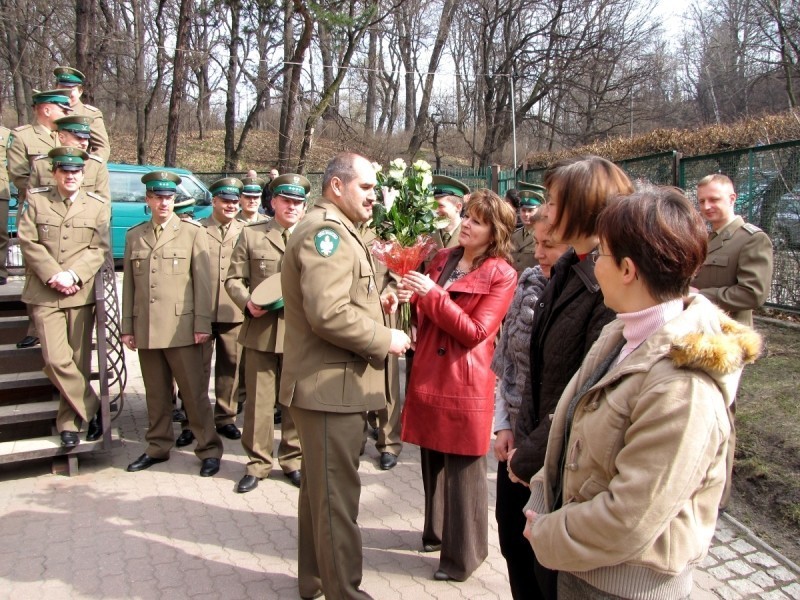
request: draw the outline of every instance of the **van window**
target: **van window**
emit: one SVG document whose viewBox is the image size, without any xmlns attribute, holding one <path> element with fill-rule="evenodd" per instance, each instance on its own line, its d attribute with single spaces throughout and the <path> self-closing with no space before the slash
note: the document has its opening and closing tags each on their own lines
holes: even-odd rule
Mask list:
<svg viewBox="0 0 800 600">
<path fill-rule="evenodd" d="M 109 181 L 112 202 L 145 202 L 145 188 L 141 181 L 143 173 L 129 172 L 121 172 L 109 171 Z"/>
</svg>

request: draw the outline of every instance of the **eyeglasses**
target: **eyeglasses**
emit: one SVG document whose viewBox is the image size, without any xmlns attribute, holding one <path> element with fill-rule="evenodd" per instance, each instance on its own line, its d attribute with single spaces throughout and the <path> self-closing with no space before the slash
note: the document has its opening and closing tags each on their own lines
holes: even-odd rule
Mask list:
<svg viewBox="0 0 800 600">
<path fill-rule="evenodd" d="M 604 256 L 613 257 L 613 255 L 609 254 L 603 254 L 596 251 L 594 251 L 588 256 L 590 256 L 593 263 L 596 264 L 598 260 L 599 257 Z"/>
</svg>

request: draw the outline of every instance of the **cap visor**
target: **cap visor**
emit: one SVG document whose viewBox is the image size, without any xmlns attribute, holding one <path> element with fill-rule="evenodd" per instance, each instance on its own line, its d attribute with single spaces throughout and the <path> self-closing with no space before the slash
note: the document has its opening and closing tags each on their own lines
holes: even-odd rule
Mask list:
<svg viewBox="0 0 800 600">
<path fill-rule="evenodd" d="M 241 196 L 244 196 L 256 198 L 260 198 L 262 194 L 260 193 L 262 192 L 242 192 Z"/>
<path fill-rule="evenodd" d="M 65 171 L 72 172 L 76 172 L 80 171 L 84 168 L 83 165 L 70 164 L 64 163 L 57 163 L 57 167 Z"/>
<path fill-rule="evenodd" d="M 281 196 L 291 200 L 300 201 L 306 201 L 306 197 L 298 194 L 294 194 L 289 192 L 282 192 L 278 194 L 275 195 L 277 196 Z"/>
<path fill-rule="evenodd" d="M 151 193 L 158 196 L 172 196 L 176 194 L 176 192 L 172 190 L 151 190 Z"/>
<path fill-rule="evenodd" d="M 84 139 L 90 139 L 92 134 L 88 133 L 82 132 L 70 131 L 73 135 L 79 138 Z"/>
<path fill-rule="evenodd" d="M 58 83 L 60 87 L 65 88 L 70 88 L 75 87 L 81 85 L 81 83 L 79 82 L 63 81 L 59 80 Z"/>
<path fill-rule="evenodd" d="M 240 197 L 234 194 L 222 193 L 218 193 L 214 195 L 216 197 L 226 201 L 237 202 L 238 202 L 239 198 Z"/>
</svg>

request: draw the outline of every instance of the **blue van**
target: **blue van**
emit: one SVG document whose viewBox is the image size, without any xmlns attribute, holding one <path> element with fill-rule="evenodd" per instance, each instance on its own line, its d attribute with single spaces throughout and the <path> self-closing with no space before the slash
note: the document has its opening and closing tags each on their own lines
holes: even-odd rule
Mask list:
<svg viewBox="0 0 800 600">
<path fill-rule="evenodd" d="M 111 195 L 111 244 L 114 259 L 122 259 L 124 255 L 125 234 L 129 228 L 150 219 L 150 212 L 145 202 L 145 186 L 140 182 L 143 175 L 154 170 L 164 170 L 176 173 L 181 177 L 182 181 L 178 188 L 176 203 L 191 197 L 195 199 L 194 219 L 200 219 L 211 215 L 211 193 L 202 181 L 186 169 L 144 165 L 133 165 L 118 163 L 108 163 L 110 191 Z M 17 211 L 17 192 L 12 183 L 9 211 L 8 232 L 13 235 L 16 233 Z"/>
</svg>

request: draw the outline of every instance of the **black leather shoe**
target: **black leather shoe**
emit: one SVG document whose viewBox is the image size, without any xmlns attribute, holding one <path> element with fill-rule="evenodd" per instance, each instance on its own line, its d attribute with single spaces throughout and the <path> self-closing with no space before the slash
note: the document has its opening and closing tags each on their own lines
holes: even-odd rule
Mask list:
<svg viewBox="0 0 800 600">
<path fill-rule="evenodd" d="M 278 407 L 276 407 L 273 417 L 273 423 L 274 425 L 278 425 L 282 423 L 282 409 Z"/>
<path fill-rule="evenodd" d="M 7 283 L 7 278 L 5 277 L 0 277 L 0 285 L 6 285 Z"/>
<path fill-rule="evenodd" d="M 237 409 L 236 414 L 238 415 L 242 413 L 244 406 L 244 402 L 237 402 Z"/>
<path fill-rule="evenodd" d="M 439 569 L 434 574 L 434 579 L 438 581 L 450 581 L 455 579 L 453 578 L 445 572 L 443 570 Z"/>
<path fill-rule="evenodd" d="M 103 429 L 102 425 L 101 420 L 96 414 L 90 421 L 88 425 L 86 437 L 86 441 L 95 441 L 101 438 L 103 433 Z"/>
<path fill-rule="evenodd" d="M 286 476 L 294 486 L 299 488 L 301 485 L 301 470 L 296 470 L 285 474 Z"/>
<path fill-rule="evenodd" d="M 127 470 L 129 472 L 135 472 L 144 470 L 158 463 L 164 462 L 168 460 L 168 457 L 164 458 L 153 458 L 144 453 L 133 462 L 128 465 Z"/>
<path fill-rule="evenodd" d="M 172 422 L 178 422 L 178 423 L 186 421 L 187 419 L 185 412 L 181 409 L 174 409 L 172 415 Z"/>
<path fill-rule="evenodd" d="M 397 456 L 391 453 L 387 452 L 382 452 L 380 456 L 379 465 L 382 470 L 389 470 L 393 468 L 397 465 L 398 460 Z"/>
<path fill-rule="evenodd" d="M 440 550 L 441 548 L 441 544 L 424 544 L 423 547 L 422 552 L 427 553 L 435 552 Z"/>
<path fill-rule="evenodd" d="M 246 493 L 258 488 L 259 478 L 251 475 L 245 475 L 238 483 L 235 490 L 238 493 Z"/>
<path fill-rule="evenodd" d="M 61 443 L 62 447 L 67 448 L 73 448 L 79 444 L 79 435 L 77 432 L 69 431 L 60 432 Z"/>
<path fill-rule="evenodd" d="M 175 445 L 178 447 L 184 447 L 190 445 L 195 439 L 193 432 L 189 429 L 184 429 L 179 436 L 176 441 Z"/>
<path fill-rule="evenodd" d="M 30 336 L 26 336 L 20 341 L 16 343 L 16 347 L 21 349 L 26 348 L 34 347 L 40 343 L 39 337 Z"/>
<path fill-rule="evenodd" d="M 235 424 L 228 424 L 216 427 L 216 432 L 231 440 L 237 440 L 241 438 L 241 432 Z"/>
<path fill-rule="evenodd" d="M 220 467 L 220 458 L 207 458 L 202 460 L 202 466 L 199 474 L 203 477 L 209 477 L 215 475 L 219 471 Z"/>
</svg>

